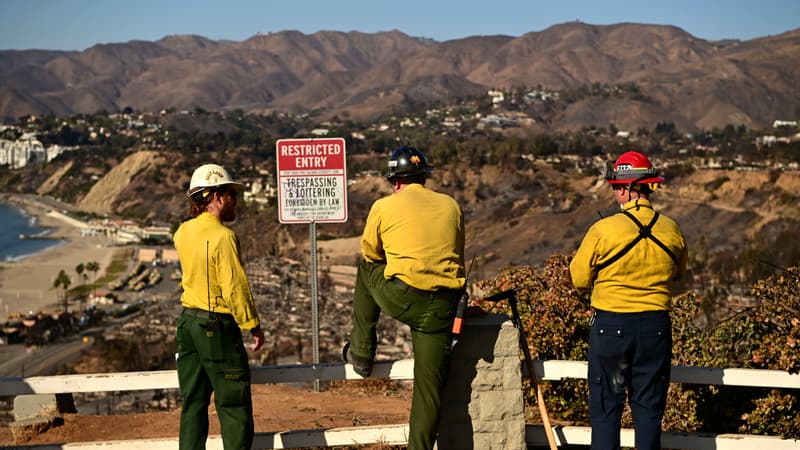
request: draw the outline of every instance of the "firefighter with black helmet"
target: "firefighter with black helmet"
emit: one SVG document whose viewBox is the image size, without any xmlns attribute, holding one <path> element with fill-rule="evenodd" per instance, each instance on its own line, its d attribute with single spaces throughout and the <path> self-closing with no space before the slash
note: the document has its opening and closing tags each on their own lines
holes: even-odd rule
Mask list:
<svg viewBox="0 0 800 450">
<path fill-rule="evenodd" d="M 607 170 L 605 177 L 621 210 L 592 224 L 569 265 L 572 281 L 578 291 L 591 292 L 591 306 L 593 310 L 589 349 L 589 403 L 592 432 L 591 449 L 620 449 L 621 418 L 627 393 L 634 419 L 636 449 L 642 450 L 660 449 L 662 421 L 670 379 L 672 337 L 671 332 L 670 310 L 673 282 L 685 273 L 687 265 L 686 243 L 677 222 L 653 210 L 650 196 L 664 180 L 645 155 L 639 152 L 631 151 L 622 154 Z"/>
<path fill-rule="evenodd" d="M 213 392 L 224 448 L 250 449 L 253 441 L 254 427 L 249 363 L 243 340 L 243 332 L 249 332 L 254 341 L 253 351 L 258 351 L 263 346 L 265 338 L 248 281 L 241 262 L 237 236 L 223 223 L 235 220 L 237 199 L 244 186 L 234 180 L 226 169 L 216 164 L 204 164 L 193 172 L 187 194 L 190 201 L 190 219 L 183 222 L 172 237 L 179 256 L 182 275 L 181 286 L 183 291 L 180 299 L 183 310 L 177 321 L 177 374 L 183 402 L 180 419 L 179 449 L 205 449 L 209 426 L 208 407 Z"/>
<path fill-rule="evenodd" d="M 464 252 L 465 238 L 463 213 L 453 197 L 427 189 L 424 184 L 433 168 L 420 150 L 411 146 L 403 146 L 393 150 L 384 175 L 392 185 L 393 193 L 374 202 L 368 215 L 361 240 L 362 258 L 358 267 L 354 298 L 353 328 L 343 356 L 360 376 L 370 376 L 377 345 L 376 327 L 381 311 L 411 327 L 415 365 L 408 448 L 412 450 L 432 449 L 436 440 L 443 388 L 448 369 L 450 333 L 458 301 L 465 286 Z"/>
<path fill-rule="evenodd" d="M 390 181 L 394 178 L 401 178 L 422 175 L 426 175 L 433 171 L 433 167 L 428 164 L 426 158 L 422 152 L 412 146 L 402 146 L 394 150 L 388 162 L 384 175 Z"/>
</svg>

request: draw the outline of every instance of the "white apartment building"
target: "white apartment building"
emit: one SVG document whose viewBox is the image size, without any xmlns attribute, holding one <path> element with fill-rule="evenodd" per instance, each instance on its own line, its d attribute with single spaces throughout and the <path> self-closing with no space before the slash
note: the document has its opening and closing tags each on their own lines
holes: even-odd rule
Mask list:
<svg viewBox="0 0 800 450">
<path fill-rule="evenodd" d="M 34 137 L 28 136 L 24 136 L 14 141 L 4 139 L 0 139 L 0 165 L 8 166 L 12 169 L 18 169 L 24 167 L 29 164 L 44 163 L 49 162 L 65 151 L 71 150 L 75 147 L 66 147 L 55 145 L 45 148 L 41 142 Z"/>
</svg>

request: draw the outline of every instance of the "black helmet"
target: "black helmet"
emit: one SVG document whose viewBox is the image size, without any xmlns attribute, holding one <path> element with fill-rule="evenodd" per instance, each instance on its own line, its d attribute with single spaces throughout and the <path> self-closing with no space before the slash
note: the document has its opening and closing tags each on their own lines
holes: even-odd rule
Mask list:
<svg viewBox="0 0 800 450">
<path fill-rule="evenodd" d="M 389 160 L 384 176 L 389 179 L 397 177 L 404 177 L 422 175 L 428 174 L 434 169 L 433 166 L 428 165 L 427 160 L 423 153 L 413 146 L 402 146 L 394 150 Z"/>
</svg>

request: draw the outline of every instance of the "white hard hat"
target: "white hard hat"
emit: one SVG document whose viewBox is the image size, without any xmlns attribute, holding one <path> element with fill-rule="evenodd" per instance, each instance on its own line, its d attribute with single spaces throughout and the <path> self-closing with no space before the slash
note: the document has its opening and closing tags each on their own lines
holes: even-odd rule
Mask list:
<svg viewBox="0 0 800 450">
<path fill-rule="evenodd" d="M 244 187 L 242 183 L 235 182 L 227 170 L 221 166 L 214 164 L 206 164 L 197 168 L 192 175 L 189 189 L 187 193 L 189 196 L 206 188 L 210 188 L 225 185 L 229 185 L 240 192 Z"/>
</svg>

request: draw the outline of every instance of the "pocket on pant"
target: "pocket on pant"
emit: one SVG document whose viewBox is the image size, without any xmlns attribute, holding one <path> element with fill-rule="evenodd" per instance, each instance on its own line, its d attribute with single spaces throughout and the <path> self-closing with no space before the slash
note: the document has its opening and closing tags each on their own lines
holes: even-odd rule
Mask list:
<svg viewBox="0 0 800 450">
<path fill-rule="evenodd" d="M 408 292 L 403 287 L 399 286 L 392 282 L 388 282 L 385 291 L 384 301 L 379 302 L 381 309 L 390 316 L 401 321 L 406 312 L 412 307 L 415 295 Z"/>
<path fill-rule="evenodd" d="M 651 353 L 658 354 L 671 354 L 672 341 L 671 328 L 669 324 L 666 324 L 644 329 L 640 333 L 641 346 L 646 349 Z"/>
<path fill-rule="evenodd" d="M 455 316 L 456 311 L 457 303 L 449 299 L 438 299 L 437 302 L 439 305 L 437 308 L 437 317 L 442 320 L 448 321 L 452 320 Z"/>
<path fill-rule="evenodd" d="M 249 369 L 233 368 L 228 368 L 217 373 L 218 377 L 223 378 L 215 386 L 214 394 L 216 399 L 215 402 L 222 406 L 245 406 L 250 404 L 250 399 L 251 393 Z"/>
<path fill-rule="evenodd" d="M 592 330 L 590 345 L 590 359 L 589 376 L 603 385 L 604 391 L 615 394 L 624 393 L 626 387 L 625 374 L 629 367 L 626 355 L 627 340 L 625 338 L 625 329 L 617 324 L 601 325 L 595 325 Z"/>
<path fill-rule="evenodd" d="M 453 319 L 455 315 L 455 305 L 448 301 L 441 300 L 437 300 L 432 307 L 434 309 L 431 322 L 428 325 L 429 330 L 423 330 L 432 332 L 448 330 L 452 328 Z"/>
<path fill-rule="evenodd" d="M 671 335 L 671 320 L 667 312 L 651 312 L 647 317 L 642 320 L 639 333 L 640 336 L 658 336 Z"/>
<path fill-rule="evenodd" d="M 204 340 L 207 352 L 205 356 L 210 360 L 215 361 L 219 361 L 225 359 L 225 337 L 222 328 L 217 321 L 215 326 L 214 322 L 205 323 L 202 327 L 205 335 Z"/>
<path fill-rule="evenodd" d="M 180 315 L 177 321 L 176 328 L 176 336 L 178 347 L 178 354 L 183 356 L 195 350 L 195 346 L 192 340 L 191 332 L 189 328 L 191 325 L 186 317 Z"/>
<path fill-rule="evenodd" d="M 225 358 L 224 346 L 223 337 L 217 333 L 215 336 L 209 337 L 209 359 L 216 361 L 221 360 Z"/>
<path fill-rule="evenodd" d="M 176 323 L 176 327 L 179 331 L 185 328 L 188 320 L 187 319 L 182 313 L 178 318 Z"/>
<path fill-rule="evenodd" d="M 589 406 L 591 415 L 598 415 L 598 413 L 603 413 L 607 412 L 606 406 L 604 402 L 604 393 L 602 379 L 601 375 L 595 374 L 589 374 L 588 380 L 589 388 Z"/>
<path fill-rule="evenodd" d="M 227 381 L 238 381 L 249 382 L 250 378 L 250 372 L 249 368 L 229 368 L 223 370 L 223 378 Z"/>
<path fill-rule="evenodd" d="M 622 338 L 626 335 L 624 329 L 620 326 L 601 326 L 597 328 L 597 332 L 601 339 L 604 338 Z M 616 346 L 616 342 L 612 341 Z"/>
</svg>

